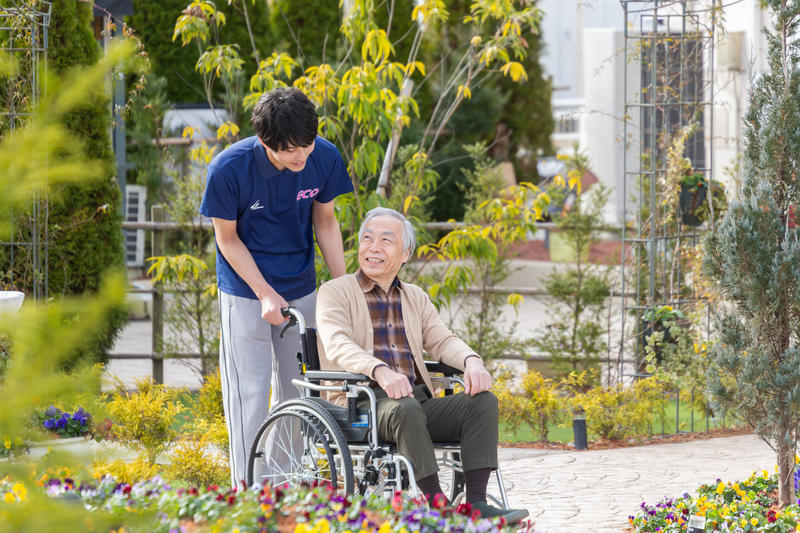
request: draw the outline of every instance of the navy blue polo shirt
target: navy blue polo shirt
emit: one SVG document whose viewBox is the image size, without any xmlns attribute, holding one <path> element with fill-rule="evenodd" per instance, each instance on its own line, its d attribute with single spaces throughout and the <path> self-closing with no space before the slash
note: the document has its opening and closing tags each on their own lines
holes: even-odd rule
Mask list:
<svg viewBox="0 0 800 533">
<path fill-rule="evenodd" d="M 208 169 L 206 190 L 200 208 L 200 213 L 207 217 L 236 221 L 238 236 L 250 252 L 265 280 L 287 301 L 308 295 L 316 289 L 314 241 L 311 214 L 312 202 L 329 203 L 336 197 L 353 191 L 353 186 L 339 151 L 333 144 L 320 137 L 316 137 L 315 148 L 308 158 L 302 171 L 296 172 L 290 170 L 278 171 L 269 160 L 263 146 L 257 137 L 253 136 L 231 145 L 214 158 Z M 253 299 L 258 299 L 252 289 L 235 271 L 218 248 L 216 260 L 218 287 L 228 294 Z"/>
</svg>

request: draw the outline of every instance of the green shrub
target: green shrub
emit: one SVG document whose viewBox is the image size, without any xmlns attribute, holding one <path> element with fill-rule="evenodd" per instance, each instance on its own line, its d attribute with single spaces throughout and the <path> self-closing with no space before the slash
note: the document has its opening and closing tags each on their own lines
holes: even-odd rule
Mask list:
<svg viewBox="0 0 800 533">
<path fill-rule="evenodd" d="M 121 194 L 115 179 L 116 170 L 109 129 L 112 123 L 111 100 L 103 84 L 84 94 L 80 103 L 62 117 L 62 123 L 81 146 L 84 153 L 99 164 L 100 174 L 39 191 L 39 217 L 33 217 L 33 197 L 15 209 L 15 226 L 20 230 L 19 240 L 30 237 L 35 227 L 40 234 L 45 224 L 48 228 L 47 285 L 49 296 L 58 298 L 71 295 L 95 293 L 108 271 L 125 272 L 125 264 L 121 226 Z M 65 84 L 71 84 L 75 75 L 75 69 L 95 65 L 103 55 L 92 31 L 92 4 L 66 0 L 54 0 L 52 7 L 52 16 L 49 31 L 48 66 Z M 87 337 L 64 362 L 64 368 L 71 369 L 81 360 L 99 361 L 103 359 L 127 319 L 127 308 L 117 307 L 106 315 L 104 323 Z M 44 283 L 45 279 L 34 279 L 31 266 L 33 261 L 30 248 L 17 247 L 12 268 L 9 250 L 0 250 L 0 284 L 6 284 L 13 275 L 15 288 L 31 293 L 34 283 Z M 49 203 L 49 210 L 42 209 L 45 202 Z M 46 221 L 42 213 L 48 213 Z"/>
</svg>

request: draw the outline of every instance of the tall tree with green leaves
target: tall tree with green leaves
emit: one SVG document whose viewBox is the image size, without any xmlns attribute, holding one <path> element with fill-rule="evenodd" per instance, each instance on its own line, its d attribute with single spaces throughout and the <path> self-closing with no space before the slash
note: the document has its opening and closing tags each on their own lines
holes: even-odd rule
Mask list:
<svg viewBox="0 0 800 533">
<path fill-rule="evenodd" d="M 187 0 L 133 0 L 133 15 L 126 19 L 139 36 L 151 62 L 151 73 L 167 79 L 165 89 L 168 100 L 177 103 L 201 103 L 207 101 L 202 74 L 194 66 L 206 48 L 195 43 L 185 46 L 175 46 L 173 39 L 175 20 L 185 10 L 192 9 L 194 5 Z M 242 67 L 248 76 L 256 72 L 258 64 L 255 50 L 269 50 L 275 41 L 270 18 L 270 4 L 264 1 L 238 0 L 233 2 L 217 2 L 216 7 L 227 22 L 218 28 L 220 42 L 224 44 L 236 44 L 245 62 Z M 217 86 L 216 98 L 221 98 L 223 91 Z M 252 28 L 252 40 L 247 24 Z"/>
<path fill-rule="evenodd" d="M 795 208 L 800 200 L 800 135 L 800 45 L 797 34 L 800 23 L 800 3 L 789 0 L 767 0 L 774 21 L 772 30 L 767 33 L 769 70 L 752 82 L 749 94 L 749 108 L 744 121 L 743 185 L 727 212 L 703 241 L 706 253 L 703 263 L 704 274 L 712 281 L 712 288 L 726 304 L 718 309 L 719 340 L 712 349 L 709 362 L 708 387 L 715 410 L 733 409 L 776 451 L 779 476 L 779 498 L 782 504 L 795 503 L 793 476 L 800 418 L 800 234 L 795 221 Z"/>
</svg>

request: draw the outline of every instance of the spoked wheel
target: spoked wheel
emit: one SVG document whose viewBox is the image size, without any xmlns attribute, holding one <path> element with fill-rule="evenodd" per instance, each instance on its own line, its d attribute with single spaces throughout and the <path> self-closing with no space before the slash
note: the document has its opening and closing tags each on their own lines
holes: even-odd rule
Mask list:
<svg viewBox="0 0 800 533">
<path fill-rule="evenodd" d="M 313 419 L 323 433 L 334 454 L 334 463 L 337 476 L 334 485 L 338 491 L 353 495 L 355 486 L 355 479 L 353 467 L 353 461 L 347 441 L 335 418 L 318 403 L 305 398 L 296 398 L 284 402 L 275 408 L 275 412 L 287 410 L 301 413 Z"/>
<path fill-rule="evenodd" d="M 273 486 L 285 483 L 294 486 L 306 483 L 329 481 L 335 487 L 340 481 L 336 466 L 335 453 L 318 421 L 304 413 L 288 410 L 282 410 L 269 415 L 257 433 L 248 458 L 247 475 L 248 487 L 256 482 Z"/>
</svg>

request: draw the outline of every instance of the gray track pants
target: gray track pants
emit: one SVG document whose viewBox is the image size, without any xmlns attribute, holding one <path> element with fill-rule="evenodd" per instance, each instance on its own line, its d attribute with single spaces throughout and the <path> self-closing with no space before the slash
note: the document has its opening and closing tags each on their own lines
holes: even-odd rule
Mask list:
<svg viewBox="0 0 800 533">
<path fill-rule="evenodd" d="M 301 378 L 295 354 L 300 351 L 300 335 L 297 327 L 290 328 L 280 340 L 279 335 L 285 324 L 278 326 L 273 326 L 261 318 L 261 301 L 231 295 L 218 290 L 219 296 L 221 324 L 220 365 L 224 410 L 229 436 L 232 486 L 240 486 L 246 475 L 247 460 L 256 432 L 267 417 L 270 405 L 274 407 L 286 400 L 299 396 L 299 391 L 292 383 L 292 379 Z M 297 308 L 304 316 L 309 326 L 314 324 L 316 297 L 316 292 L 288 302 L 290 306 Z"/>
</svg>

